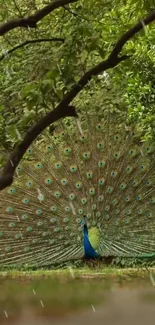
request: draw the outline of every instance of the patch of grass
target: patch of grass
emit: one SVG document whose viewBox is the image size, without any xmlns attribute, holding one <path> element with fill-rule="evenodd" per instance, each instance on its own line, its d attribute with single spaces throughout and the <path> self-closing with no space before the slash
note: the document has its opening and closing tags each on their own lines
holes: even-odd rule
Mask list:
<svg viewBox="0 0 155 325">
<path fill-rule="evenodd" d="M 69 267 L 65 269 L 61 269 L 51 270 L 40 269 L 35 271 L 28 270 L 22 271 L 15 269 L 8 270 L 4 271 L 0 271 L 0 277 L 8 277 L 12 278 L 21 277 L 26 277 L 30 278 L 43 277 L 45 278 L 50 277 L 64 277 L 69 279 L 73 277 L 78 278 L 84 278 L 82 277 L 91 278 L 95 278 L 107 276 L 114 276 L 119 277 L 117 276 L 125 277 L 129 276 L 130 277 L 140 277 L 140 278 L 144 277 L 148 275 L 148 270 L 145 268 L 141 269 L 133 268 L 121 269 L 113 267 L 105 267 L 99 268 L 101 267 L 91 268 L 87 266 L 83 268 L 75 268 Z M 155 272 L 155 268 L 151 268 L 152 272 Z"/>
</svg>

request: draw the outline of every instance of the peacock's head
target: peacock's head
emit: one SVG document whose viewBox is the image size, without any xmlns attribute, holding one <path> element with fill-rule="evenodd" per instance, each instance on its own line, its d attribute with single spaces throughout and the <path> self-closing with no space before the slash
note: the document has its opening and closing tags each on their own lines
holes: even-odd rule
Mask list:
<svg viewBox="0 0 155 325">
<path fill-rule="evenodd" d="M 86 224 L 86 215 L 84 215 L 83 218 L 82 223 L 81 221 L 82 226 L 85 226 Z"/>
</svg>

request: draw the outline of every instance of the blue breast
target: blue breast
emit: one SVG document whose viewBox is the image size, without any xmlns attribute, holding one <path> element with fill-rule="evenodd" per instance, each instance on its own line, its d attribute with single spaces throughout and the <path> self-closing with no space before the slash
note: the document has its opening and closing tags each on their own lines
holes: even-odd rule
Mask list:
<svg viewBox="0 0 155 325">
<path fill-rule="evenodd" d="M 89 240 L 88 233 L 88 229 L 86 223 L 84 226 L 84 247 L 85 257 L 86 259 L 90 259 L 99 258 L 100 255 L 95 251 L 91 244 Z"/>
</svg>

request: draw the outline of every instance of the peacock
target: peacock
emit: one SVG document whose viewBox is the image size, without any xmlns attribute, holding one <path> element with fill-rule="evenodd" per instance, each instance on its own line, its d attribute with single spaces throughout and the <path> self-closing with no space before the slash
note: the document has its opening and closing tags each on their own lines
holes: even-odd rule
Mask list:
<svg viewBox="0 0 155 325">
<path fill-rule="evenodd" d="M 134 128 L 116 120 L 107 118 L 98 114 L 79 114 L 78 118 L 66 118 L 56 123 L 52 133 L 48 129 L 43 135 L 39 136 L 35 143 L 29 147 L 17 169 L 13 184 L 0 193 L 0 265 L 5 267 L 13 265 L 18 266 L 24 265 L 41 267 L 78 259 L 99 259 L 110 256 L 135 257 L 152 256 L 155 252 L 155 146 L 149 141 L 142 142 Z"/>
</svg>

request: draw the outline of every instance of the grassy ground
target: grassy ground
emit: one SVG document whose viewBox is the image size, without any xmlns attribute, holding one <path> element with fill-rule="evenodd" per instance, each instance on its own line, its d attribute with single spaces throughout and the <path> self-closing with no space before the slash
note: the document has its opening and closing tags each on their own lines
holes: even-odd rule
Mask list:
<svg viewBox="0 0 155 325">
<path fill-rule="evenodd" d="M 23 272 L 15 270 L 0 272 L 0 324 L 9 323 L 19 325 L 27 325 L 29 324 L 36 325 L 43 316 L 44 321 L 40 321 L 43 325 L 53 324 L 61 323 L 64 318 L 89 309 L 89 313 L 94 313 L 97 305 L 106 308 L 112 299 L 114 292 L 120 296 L 120 292 L 125 292 L 122 290 L 132 291 L 136 289 L 139 292 L 144 291 L 141 295 L 141 300 L 155 303 L 155 286 L 154 279 L 155 269 L 151 269 L 151 272 L 147 270 L 106 268 L 102 269 L 99 268 L 93 269 L 86 268 L 82 269 L 75 269 L 69 268 L 65 270 L 51 270 L 27 271 Z M 30 319 L 26 318 L 30 315 Z"/>
<path fill-rule="evenodd" d="M 67 278 L 90 277 L 95 277 L 101 276 L 102 278 L 105 276 L 116 276 L 124 277 L 122 276 L 139 277 L 143 277 L 148 275 L 150 269 L 151 272 L 155 272 L 155 268 L 131 268 L 127 268 L 105 267 L 98 267 L 98 266 L 90 268 L 89 266 L 87 266 L 80 268 L 72 267 L 68 267 L 63 269 L 49 270 L 40 269 L 36 271 L 26 270 L 22 271 L 14 269 L 0 271 L 0 278 L 4 277 L 8 278 L 21 277 L 29 277 L 34 279 L 37 277 L 48 277 L 52 278 L 53 277 Z"/>
</svg>

